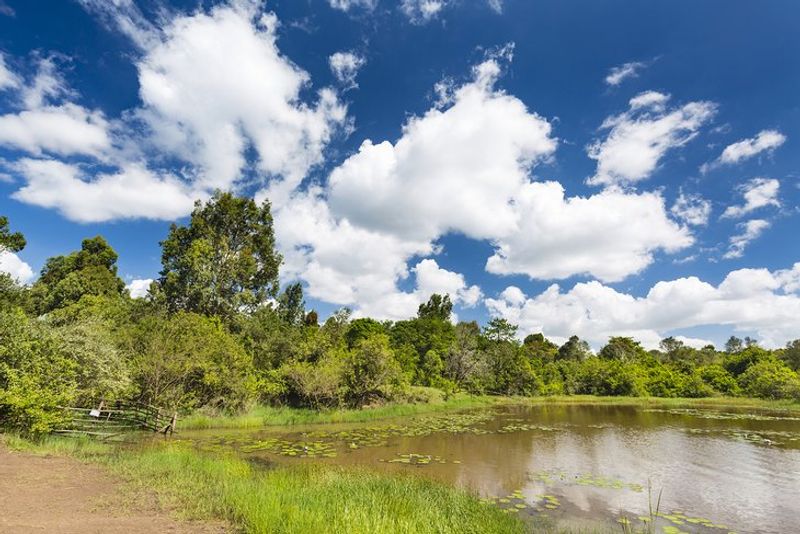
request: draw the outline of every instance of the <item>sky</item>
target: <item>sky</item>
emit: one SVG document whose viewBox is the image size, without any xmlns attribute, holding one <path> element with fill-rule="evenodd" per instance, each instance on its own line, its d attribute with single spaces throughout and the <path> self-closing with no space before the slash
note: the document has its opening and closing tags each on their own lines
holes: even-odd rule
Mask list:
<svg viewBox="0 0 800 534">
<path fill-rule="evenodd" d="M 431 293 L 448 293 L 455 302 L 454 318 L 482 322 L 500 316 L 518 325 L 520 336 L 539 331 L 559 343 L 575 333 L 599 348 L 610 335 L 632 335 L 651 348 L 669 334 L 695 346 L 722 344 L 731 335 L 750 336 L 773 348 L 800 337 L 800 38 L 800 5 L 796 1 L 688 0 L 644 4 L 634 0 L 273 0 L 185 1 L 145 0 L 0 0 L 0 213 L 29 240 L 23 252 L 0 254 L 0 268 L 25 283 L 33 283 L 47 258 L 79 249 L 82 238 L 103 234 L 119 254 L 119 272 L 137 297 L 160 272 L 160 247 L 172 222 L 185 223 L 194 203 L 221 189 L 271 202 L 278 246 L 284 257 L 281 283 L 303 282 L 308 307 L 325 316 L 345 305 L 357 315 L 396 320 L 411 317 Z"/>
</svg>

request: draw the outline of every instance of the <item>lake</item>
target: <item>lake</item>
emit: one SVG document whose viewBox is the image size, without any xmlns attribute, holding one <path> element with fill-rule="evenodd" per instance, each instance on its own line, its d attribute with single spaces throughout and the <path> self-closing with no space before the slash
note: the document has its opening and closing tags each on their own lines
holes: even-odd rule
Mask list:
<svg viewBox="0 0 800 534">
<path fill-rule="evenodd" d="M 730 409 L 660 408 L 611 405 L 553 405 L 510 406 L 358 424 L 326 425 L 239 431 L 184 431 L 179 437 L 207 450 L 233 449 L 258 464 L 309 462 L 365 467 L 388 472 L 411 472 L 478 492 L 486 506 L 498 506 L 536 526 L 582 530 L 620 531 L 627 521 L 635 530 L 649 523 L 665 534 L 684 532 L 712 533 L 731 532 L 776 533 L 800 532 L 800 416 L 786 412 Z"/>
</svg>

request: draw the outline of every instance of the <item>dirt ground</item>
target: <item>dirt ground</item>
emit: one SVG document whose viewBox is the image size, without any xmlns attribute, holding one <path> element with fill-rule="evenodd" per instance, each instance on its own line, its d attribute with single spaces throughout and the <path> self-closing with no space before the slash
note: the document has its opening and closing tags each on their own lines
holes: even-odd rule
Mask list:
<svg viewBox="0 0 800 534">
<path fill-rule="evenodd" d="M 10 452 L 0 444 L 0 533 L 57 533 L 61 534 L 116 533 L 134 534 L 145 533 L 186 533 L 215 534 L 231 532 L 224 523 L 188 522 L 177 520 L 167 511 L 160 508 L 154 495 L 136 494 L 133 499 L 130 491 L 123 490 L 124 483 L 105 472 L 102 468 L 64 457 L 38 456 L 25 453 Z"/>
</svg>

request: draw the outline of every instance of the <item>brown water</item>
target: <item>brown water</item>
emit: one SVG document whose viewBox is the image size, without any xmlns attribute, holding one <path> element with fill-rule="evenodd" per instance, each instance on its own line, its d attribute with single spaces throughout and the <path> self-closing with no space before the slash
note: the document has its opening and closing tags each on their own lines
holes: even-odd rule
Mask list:
<svg viewBox="0 0 800 534">
<path fill-rule="evenodd" d="M 315 462 L 342 465 L 357 465 L 388 472 L 410 472 L 473 490 L 486 499 L 486 505 L 505 508 L 534 525 L 546 523 L 573 529 L 590 528 L 620 532 L 624 517 L 640 528 L 651 504 L 655 507 L 660 491 L 661 499 L 655 522 L 660 533 L 689 532 L 710 533 L 733 532 L 800 533 L 800 418 L 779 412 L 749 412 L 734 410 L 650 409 L 626 406 L 547 405 L 503 408 L 349 425 L 319 425 L 302 428 L 228 432 L 208 431 L 181 434 L 206 449 L 233 448 L 255 462 Z"/>
</svg>

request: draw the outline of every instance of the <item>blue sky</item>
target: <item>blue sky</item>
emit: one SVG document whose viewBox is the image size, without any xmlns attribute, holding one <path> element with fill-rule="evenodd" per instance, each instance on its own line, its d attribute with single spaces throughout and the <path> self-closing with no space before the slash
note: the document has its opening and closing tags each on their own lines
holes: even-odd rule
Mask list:
<svg viewBox="0 0 800 534">
<path fill-rule="evenodd" d="M 771 346 L 800 336 L 800 241 L 795 236 L 800 216 L 800 38 L 793 26 L 800 13 L 797 2 L 681 1 L 664 3 L 495 0 L 340 0 L 192 2 L 4 1 L 0 5 L 0 210 L 28 239 L 28 247 L 16 257 L 4 253 L 0 266 L 30 282 L 47 257 L 76 249 L 82 238 L 102 233 L 120 254 L 120 272 L 129 282 L 157 277 L 160 266 L 159 245 L 172 221 L 186 216 L 194 200 L 219 187 L 273 201 L 279 242 L 286 258 L 284 280 L 303 280 L 310 304 L 325 314 L 345 304 L 360 313 L 397 319 L 411 314 L 432 290 L 452 293 L 459 319 L 509 318 L 525 333 L 542 330 L 559 341 L 574 331 L 597 345 L 611 334 L 635 335 L 651 347 L 667 334 L 682 335 L 692 344 L 720 343 L 732 333 L 755 336 Z"/>
</svg>

